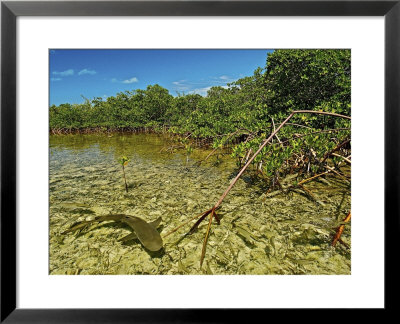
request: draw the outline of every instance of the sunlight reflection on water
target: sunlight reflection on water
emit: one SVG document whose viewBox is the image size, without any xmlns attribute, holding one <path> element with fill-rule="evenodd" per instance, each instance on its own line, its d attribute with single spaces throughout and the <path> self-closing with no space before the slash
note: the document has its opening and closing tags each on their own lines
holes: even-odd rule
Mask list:
<svg viewBox="0 0 400 324">
<path fill-rule="evenodd" d="M 184 149 L 169 153 L 161 150 L 172 143 L 157 134 L 69 135 L 50 136 L 50 274 L 351 274 L 351 251 L 340 244 L 332 249 L 330 242 L 334 229 L 350 209 L 350 188 L 339 179 L 327 178 L 329 182 L 313 182 L 307 186 L 317 198 L 318 204 L 303 195 L 295 193 L 289 196 L 277 193 L 265 198 L 267 187 L 248 170 L 225 199 L 220 211 L 221 225 L 214 224 L 210 234 L 203 270 L 198 266 L 207 222 L 203 223 L 197 232 L 179 241 L 181 237 L 191 226 L 186 226 L 164 239 L 164 249 L 157 253 L 146 251 L 138 240 L 122 243 L 117 240 L 130 233 L 130 228 L 119 224 L 107 223 L 92 226 L 90 230 L 82 233 L 60 234 L 75 222 L 111 213 L 121 213 L 137 216 L 147 221 L 152 221 L 161 216 L 162 222 L 159 228 L 162 235 L 194 216 L 212 207 L 238 171 L 234 160 L 226 155 L 218 165 L 215 156 L 197 166 L 193 163 L 204 159 L 211 150 L 195 149 L 187 162 Z M 129 192 L 125 192 L 121 166 L 116 160 L 123 155 L 131 159 L 125 169 Z M 350 244 L 350 224 L 343 233 L 343 240 Z"/>
</svg>

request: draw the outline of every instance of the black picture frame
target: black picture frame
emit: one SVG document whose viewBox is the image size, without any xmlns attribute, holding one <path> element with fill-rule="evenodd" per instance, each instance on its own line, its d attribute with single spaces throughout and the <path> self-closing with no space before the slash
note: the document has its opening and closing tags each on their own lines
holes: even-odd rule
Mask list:
<svg viewBox="0 0 400 324">
<path fill-rule="evenodd" d="M 385 24 L 385 206 L 385 310 L 395 310 L 397 306 L 395 292 L 399 282 L 396 268 L 392 266 L 392 258 L 398 256 L 399 220 L 400 211 L 399 194 L 399 166 L 400 146 L 399 142 L 400 112 L 400 0 L 388 1 L 284 1 L 263 0 L 259 1 L 92 1 L 2 1 L 1 6 L 1 242 L 1 322 L 10 323 L 85 323 L 172 322 L 176 323 L 213 322 L 236 322 L 243 314 L 251 321 L 267 310 L 219 309 L 209 310 L 179 309 L 20 309 L 16 307 L 17 294 L 16 279 L 16 146 L 16 20 L 18 16 L 384 16 Z"/>
</svg>

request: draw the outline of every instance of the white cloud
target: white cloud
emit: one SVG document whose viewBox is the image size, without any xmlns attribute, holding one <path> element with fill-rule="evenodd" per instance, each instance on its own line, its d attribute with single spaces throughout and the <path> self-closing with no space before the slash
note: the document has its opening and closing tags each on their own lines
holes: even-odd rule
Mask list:
<svg viewBox="0 0 400 324">
<path fill-rule="evenodd" d="M 50 78 L 51 81 L 60 81 L 63 79 L 61 78 Z"/>
<path fill-rule="evenodd" d="M 178 80 L 180 81 L 177 81 L 171 82 L 175 85 L 183 85 L 188 81 L 186 80 Z"/>
<path fill-rule="evenodd" d="M 59 72 L 57 71 L 53 71 L 54 76 L 55 75 L 64 76 L 69 76 L 74 75 L 74 71 L 73 69 L 69 69 L 64 71 Z"/>
<path fill-rule="evenodd" d="M 207 87 L 194 89 L 192 92 L 195 94 L 200 94 L 202 96 L 206 96 L 208 91 L 209 90 L 210 90 L 212 86 L 209 86 Z"/>
<path fill-rule="evenodd" d="M 208 91 L 213 87 L 216 87 L 215 84 L 214 86 L 210 86 L 201 88 L 194 89 L 193 91 L 190 91 L 195 94 L 200 94 L 202 96 L 206 96 Z M 230 87 L 226 85 L 221 85 L 223 86 L 216 86 L 218 87 L 225 88 L 223 89 L 227 89 Z"/>
<path fill-rule="evenodd" d="M 217 77 L 211 77 L 206 80 L 202 79 L 198 81 L 194 81 L 182 80 L 172 82 L 173 89 L 178 92 L 184 92 L 203 95 L 201 96 L 206 96 L 209 89 L 214 86 L 219 86 L 224 88 L 228 88 L 227 84 L 236 80 L 231 77 L 226 75 L 222 75 Z"/>
<path fill-rule="evenodd" d="M 86 74 L 93 75 L 97 73 L 96 71 L 87 69 L 86 68 L 78 72 L 78 75 L 82 75 Z"/>
<path fill-rule="evenodd" d="M 136 77 L 132 77 L 132 78 L 125 80 L 124 80 L 121 82 L 125 84 L 129 84 L 133 83 L 138 82 L 138 79 Z"/>
<path fill-rule="evenodd" d="M 113 78 L 112 77 L 111 82 L 115 83 L 119 81 L 115 78 Z"/>
<path fill-rule="evenodd" d="M 186 91 L 190 89 L 191 87 L 191 85 L 185 80 L 181 80 L 179 81 L 175 81 L 171 83 L 174 85 L 174 90 L 177 91 Z"/>
<path fill-rule="evenodd" d="M 226 75 L 222 75 L 217 77 L 212 77 L 213 80 L 211 82 L 215 84 L 224 84 L 231 83 L 237 80 L 237 78 L 234 78 L 230 76 Z"/>
</svg>

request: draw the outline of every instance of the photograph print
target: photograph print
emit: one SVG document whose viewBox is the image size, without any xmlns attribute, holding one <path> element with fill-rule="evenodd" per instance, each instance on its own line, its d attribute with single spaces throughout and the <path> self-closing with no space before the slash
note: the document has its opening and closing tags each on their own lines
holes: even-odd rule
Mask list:
<svg viewBox="0 0 400 324">
<path fill-rule="evenodd" d="M 347 49 L 54 49 L 49 52 L 49 275 L 351 275 L 351 51 Z"/>
</svg>

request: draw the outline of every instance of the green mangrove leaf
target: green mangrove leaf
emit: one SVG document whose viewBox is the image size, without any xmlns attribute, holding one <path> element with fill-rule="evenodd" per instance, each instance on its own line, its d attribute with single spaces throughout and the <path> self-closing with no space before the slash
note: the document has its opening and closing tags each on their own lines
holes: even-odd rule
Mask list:
<svg viewBox="0 0 400 324">
<path fill-rule="evenodd" d="M 66 203 L 60 203 L 59 206 L 67 209 L 85 208 L 91 207 L 85 204 L 81 203 L 64 202 Z"/>
<path fill-rule="evenodd" d="M 217 256 L 219 260 L 225 264 L 229 263 L 229 259 L 228 258 L 222 251 L 218 250 L 216 252 L 216 256 Z"/>
<path fill-rule="evenodd" d="M 124 166 L 126 166 L 130 160 L 129 158 L 125 156 L 121 156 L 118 161 L 119 163 L 120 164 Z"/>
<path fill-rule="evenodd" d="M 208 262 L 206 262 L 206 274 L 211 275 L 213 275 L 213 273 L 210 267 Z"/>
<path fill-rule="evenodd" d="M 181 261 L 179 259 L 178 263 L 178 267 L 179 271 L 187 273 L 189 273 L 189 271 Z"/>
<path fill-rule="evenodd" d="M 251 233 L 250 233 L 245 229 L 239 226 L 236 226 L 236 228 L 237 234 L 241 236 L 247 240 L 247 241 L 251 242 L 255 239 L 254 238 Z"/>
</svg>

